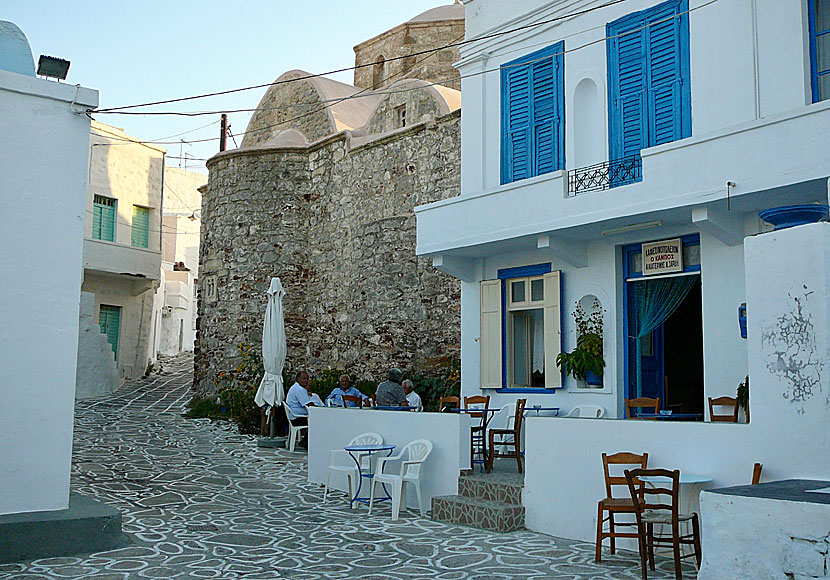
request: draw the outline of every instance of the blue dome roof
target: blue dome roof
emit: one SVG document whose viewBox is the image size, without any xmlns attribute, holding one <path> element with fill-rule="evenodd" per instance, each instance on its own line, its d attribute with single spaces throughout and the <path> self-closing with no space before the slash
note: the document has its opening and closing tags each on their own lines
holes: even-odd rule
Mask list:
<svg viewBox="0 0 830 580">
<path fill-rule="evenodd" d="M 4 70 L 33 77 L 35 76 L 35 71 L 33 58 L 30 46 L 25 35 L 18 26 L 11 22 L 0 20 L 0 70 Z"/>
</svg>

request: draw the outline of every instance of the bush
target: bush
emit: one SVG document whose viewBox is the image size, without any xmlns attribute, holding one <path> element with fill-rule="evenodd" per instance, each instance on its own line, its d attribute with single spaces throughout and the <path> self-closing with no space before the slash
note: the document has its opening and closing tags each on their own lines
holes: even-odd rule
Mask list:
<svg viewBox="0 0 830 580">
<path fill-rule="evenodd" d="M 440 378 L 431 377 L 415 376 L 409 377 L 413 382 L 415 390 L 421 398 L 425 411 L 438 411 L 440 400 L 441 397 L 452 396 L 460 396 L 460 362 L 456 359 L 451 359 Z"/>
<path fill-rule="evenodd" d="M 187 405 L 188 411 L 182 414 L 185 418 L 191 418 L 229 419 L 227 409 L 222 407 L 216 400 L 209 398 L 202 398 L 194 396 Z"/>
<path fill-rule="evenodd" d="M 240 354 L 241 360 L 233 370 L 219 372 L 221 383 L 217 383 L 221 405 L 225 406 L 230 417 L 236 424 L 241 434 L 258 434 L 260 430 L 261 412 L 254 399 L 259 384 L 264 374 L 264 370 L 260 352 L 251 345 L 240 344 L 236 347 Z"/>
</svg>

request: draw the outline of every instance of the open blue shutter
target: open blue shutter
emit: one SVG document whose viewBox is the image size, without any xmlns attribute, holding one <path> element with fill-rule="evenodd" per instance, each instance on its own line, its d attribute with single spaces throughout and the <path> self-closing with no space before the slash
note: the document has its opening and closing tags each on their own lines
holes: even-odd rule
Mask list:
<svg viewBox="0 0 830 580">
<path fill-rule="evenodd" d="M 502 101 L 504 109 L 503 127 L 504 127 L 502 154 L 502 182 L 507 183 L 527 178 L 531 175 L 530 156 L 531 145 L 530 140 L 531 118 L 530 103 L 530 66 L 525 65 L 508 67 L 502 71 L 503 85 Z"/>
<path fill-rule="evenodd" d="M 681 17 L 671 17 L 677 13 L 677 6 L 672 6 L 654 13 L 649 19 L 653 24 L 646 29 L 648 54 L 649 90 L 648 98 L 650 123 L 648 145 L 653 146 L 683 138 L 681 95 L 682 84 Z"/>
<path fill-rule="evenodd" d="M 645 145 L 646 93 L 645 36 L 642 29 L 644 22 L 640 20 L 631 20 L 625 27 L 609 26 L 609 36 L 613 36 L 609 46 L 611 68 L 610 83 L 611 98 L 610 115 L 611 134 L 610 151 L 611 161 L 638 154 Z"/>
</svg>

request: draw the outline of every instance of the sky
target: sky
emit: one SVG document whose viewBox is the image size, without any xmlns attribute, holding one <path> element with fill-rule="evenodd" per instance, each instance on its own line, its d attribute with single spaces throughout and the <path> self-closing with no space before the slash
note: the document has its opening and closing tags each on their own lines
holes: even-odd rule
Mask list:
<svg viewBox="0 0 830 580">
<path fill-rule="evenodd" d="M 35 62 L 42 53 L 72 61 L 66 82 L 98 90 L 101 108 L 117 107 L 270 83 L 287 70 L 298 69 L 318 73 L 355 65 L 353 46 L 436 6 L 449 4 L 452 0 L 241 0 L 233 2 L 178 0 L 123 0 L 78 2 L 62 0 L 0 0 L 0 20 L 9 20 L 21 28 L 29 40 Z M 205 173 L 204 160 L 218 152 L 219 113 L 197 117 L 132 115 L 92 114 L 96 120 L 125 129 L 128 133 L 143 140 L 162 140 L 174 143 L 161 145 L 168 150 L 168 165 L 185 167 L 183 161 L 171 157 L 188 156 L 187 168 Z M 216 111 L 256 107 L 266 89 L 261 88 L 208 99 L 201 99 L 143 109 L 137 111 Z M 229 118 L 233 135 L 244 133 L 251 113 L 230 113 Z M 354 72 L 348 71 L 330 77 L 351 84 Z M 207 143 L 180 144 L 181 138 L 188 141 L 217 138 Z M 229 138 L 228 149 L 236 146 Z"/>
</svg>

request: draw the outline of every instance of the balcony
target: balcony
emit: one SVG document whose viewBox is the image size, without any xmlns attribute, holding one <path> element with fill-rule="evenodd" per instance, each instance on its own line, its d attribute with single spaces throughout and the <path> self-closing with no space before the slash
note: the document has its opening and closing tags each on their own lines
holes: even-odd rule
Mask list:
<svg viewBox="0 0 830 580">
<path fill-rule="evenodd" d="M 84 238 L 83 259 L 84 269 L 103 273 L 143 278 L 150 280 L 156 280 L 160 279 L 161 255 L 159 251 L 133 247 L 106 241 Z"/>
<path fill-rule="evenodd" d="M 568 171 L 568 192 L 570 196 L 593 191 L 597 191 L 634 183 L 642 180 L 642 158 L 638 155 L 617 159 L 581 168 Z"/>
</svg>

